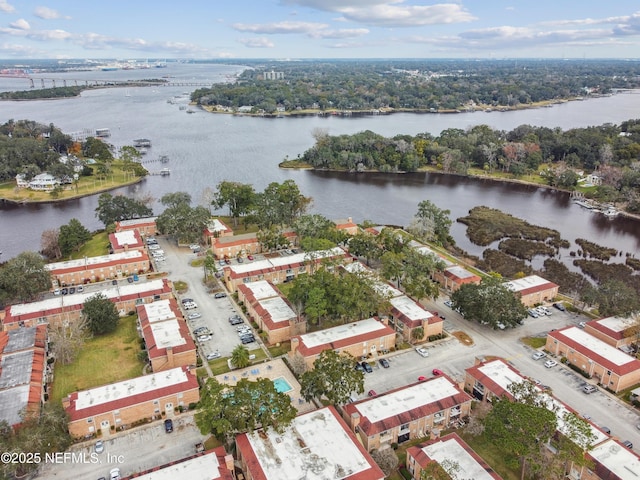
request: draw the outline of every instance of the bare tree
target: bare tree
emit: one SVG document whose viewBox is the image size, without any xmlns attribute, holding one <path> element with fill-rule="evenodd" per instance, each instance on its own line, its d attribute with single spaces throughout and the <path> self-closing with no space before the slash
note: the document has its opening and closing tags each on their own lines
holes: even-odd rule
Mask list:
<svg viewBox="0 0 640 480">
<path fill-rule="evenodd" d="M 383 472 L 385 477 L 389 477 L 398 467 L 399 462 L 398 457 L 396 453 L 393 449 L 389 447 L 389 448 L 377 449 L 371 450 L 371 456 Z"/>
<path fill-rule="evenodd" d="M 294 373 L 298 376 L 300 376 L 307 371 L 307 366 L 303 356 L 298 352 L 296 352 L 293 357 L 291 357 L 289 362 Z"/>
<path fill-rule="evenodd" d="M 84 318 L 80 318 L 74 321 L 66 321 L 49 328 L 49 333 L 52 344 L 52 350 L 56 361 L 65 364 L 72 363 L 83 346 L 89 335 L 87 327 Z"/>
<path fill-rule="evenodd" d="M 465 432 L 470 434 L 474 436 L 481 435 L 484 430 L 484 420 L 487 415 L 491 409 L 491 403 L 482 401 L 480 402 L 476 402 L 475 406 L 469 420 L 467 427 L 465 428 Z"/>
<path fill-rule="evenodd" d="M 49 259 L 54 260 L 59 259 L 62 255 L 61 250 L 59 244 L 59 229 L 48 229 L 43 232 L 41 238 L 41 253 Z"/>
</svg>

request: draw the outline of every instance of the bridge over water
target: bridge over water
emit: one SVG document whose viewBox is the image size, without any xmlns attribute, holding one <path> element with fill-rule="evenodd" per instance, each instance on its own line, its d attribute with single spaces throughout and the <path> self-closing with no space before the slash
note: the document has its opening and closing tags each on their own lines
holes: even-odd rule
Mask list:
<svg viewBox="0 0 640 480">
<path fill-rule="evenodd" d="M 0 78 L 23 78 L 30 84 L 30 88 L 50 88 L 74 86 L 99 87 L 120 87 L 124 86 L 137 87 L 145 87 L 149 86 L 158 87 L 210 87 L 214 82 L 175 81 L 151 80 L 116 80 L 68 79 L 64 79 L 49 77 L 32 77 L 28 75 L 0 75 Z"/>
</svg>

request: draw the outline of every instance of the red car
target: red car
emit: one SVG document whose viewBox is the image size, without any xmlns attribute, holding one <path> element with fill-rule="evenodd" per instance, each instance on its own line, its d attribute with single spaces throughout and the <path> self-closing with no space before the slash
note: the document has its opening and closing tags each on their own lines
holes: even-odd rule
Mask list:
<svg viewBox="0 0 640 480">
<path fill-rule="evenodd" d="M 426 381 L 427 378 L 424 376 L 419 376 L 418 379 L 418 381 L 423 382 L 421 381 Z"/>
<path fill-rule="evenodd" d="M 371 397 L 373 397 L 377 395 L 377 393 L 373 390 L 369 390 L 368 392 L 368 396 Z"/>
<path fill-rule="evenodd" d="M 252 261 L 254 258 L 252 255 L 249 255 L 247 256 L 248 260 Z"/>
<path fill-rule="evenodd" d="M 432 372 L 433 375 L 436 376 L 444 375 L 444 374 L 441 370 L 437 369 L 433 369 Z"/>
</svg>

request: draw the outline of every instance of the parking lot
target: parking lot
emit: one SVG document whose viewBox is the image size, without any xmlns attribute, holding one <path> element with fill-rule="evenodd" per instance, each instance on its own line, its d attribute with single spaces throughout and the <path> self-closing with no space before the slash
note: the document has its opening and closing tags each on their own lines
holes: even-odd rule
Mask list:
<svg viewBox="0 0 640 480">
<path fill-rule="evenodd" d="M 173 418 L 174 428 L 173 433 L 166 433 L 162 422 L 158 422 L 101 438 L 104 444 L 104 451 L 99 454 L 93 453 L 95 441 L 74 445 L 68 451 L 84 455 L 77 457 L 68 457 L 59 463 L 42 465 L 39 476 L 41 478 L 64 480 L 108 478 L 110 469 L 118 466 L 122 476 L 127 476 L 195 454 L 195 445 L 204 439 L 195 425 L 192 414 L 186 413 Z"/>
<path fill-rule="evenodd" d="M 216 352 L 223 357 L 229 357 L 234 348 L 241 343 L 236 326 L 229 324 L 229 317 L 236 315 L 243 316 L 241 311 L 236 308 L 229 296 L 216 298 L 214 293 L 209 293 L 203 283 L 203 277 L 204 273 L 202 267 L 190 267 L 189 262 L 198 257 L 189 247 L 179 247 L 172 242 L 162 237 L 157 237 L 158 242 L 165 254 L 165 260 L 158 265 L 159 269 L 168 272 L 172 281 L 182 280 L 188 284 L 188 291 L 180 296 L 180 300 L 187 299 L 193 300 L 198 307 L 182 310 L 192 333 L 199 328 L 206 328 L 211 336 L 209 340 L 197 341 L 198 334 L 193 336 L 203 357 L 210 356 Z M 262 348 L 258 341 L 243 345 L 251 351 Z M 200 314 L 198 318 L 188 318 L 193 314 Z M 243 318 L 245 325 L 249 326 L 248 322 Z M 219 291 L 227 293 L 223 288 Z M 255 339 L 259 337 L 254 333 Z"/>
</svg>

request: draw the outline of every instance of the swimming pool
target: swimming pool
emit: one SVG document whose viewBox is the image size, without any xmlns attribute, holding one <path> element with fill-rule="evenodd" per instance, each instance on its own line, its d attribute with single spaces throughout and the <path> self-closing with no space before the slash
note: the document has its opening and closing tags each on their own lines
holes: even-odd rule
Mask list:
<svg viewBox="0 0 640 480">
<path fill-rule="evenodd" d="M 291 391 L 293 388 L 286 380 L 284 377 L 279 377 L 272 380 L 272 381 L 276 390 L 280 393 L 285 393 Z"/>
</svg>

